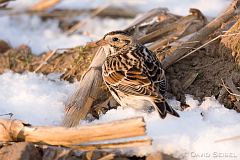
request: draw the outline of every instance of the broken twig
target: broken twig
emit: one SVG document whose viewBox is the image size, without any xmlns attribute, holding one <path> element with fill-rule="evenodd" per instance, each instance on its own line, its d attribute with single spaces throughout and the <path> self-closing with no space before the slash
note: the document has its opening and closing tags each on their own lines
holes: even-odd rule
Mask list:
<svg viewBox="0 0 240 160">
<path fill-rule="evenodd" d="M 147 137 L 139 137 L 145 135 L 146 131 L 144 119 L 141 117 L 137 117 L 128 119 L 115 121 L 101 124 L 96 124 L 79 126 L 74 128 L 70 128 L 54 126 L 33 126 L 29 125 L 17 120 L 0 119 L 0 141 L 3 142 L 16 142 L 22 141 L 31 142 L 39 144 L 60 145 L 77 149 L 84 150 L 111 148 L 116 148 L 131 147 L 143 145 L 150 145 L 152 140 Z M 137 136 L 139 140 L 124 140 L 124 138 L 132 138 Z M 108 140 L 115 140 L 112 142 Z"/>
<path fill-rule="evenodd" d="M 58 49 L 57 50 L 51 51 L 44 59 L 40 64 L 34 71 L 34 72 L 38 72 L 42 67 L 45 63 L 46 64 L 49 59 L 56 53 Z"/>
</svg>

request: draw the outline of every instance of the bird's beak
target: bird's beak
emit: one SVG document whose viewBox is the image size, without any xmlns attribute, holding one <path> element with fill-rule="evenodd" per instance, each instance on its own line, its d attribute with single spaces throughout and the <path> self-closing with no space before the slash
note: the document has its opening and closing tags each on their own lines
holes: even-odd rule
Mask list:
<svg viewBox="0 0 240 160">
<path fill-rule="evenodd" d="M 107 44 L 107 41 L 103 39 L 102 39 L 98 41 L 97 40 L 96 45 L 101 46 L 103 46 Z"/>
</svg>

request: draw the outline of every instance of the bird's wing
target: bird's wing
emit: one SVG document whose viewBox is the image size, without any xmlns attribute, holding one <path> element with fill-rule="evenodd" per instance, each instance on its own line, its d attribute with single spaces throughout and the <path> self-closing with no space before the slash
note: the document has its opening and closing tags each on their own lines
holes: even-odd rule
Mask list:
<svg viewBox="0 0 240 160">
<path fill-rule="evenodd" d="M 166 102 L 163 96 L 158 92 L 156 90 L 153 83 L 146 74 L 145 74 L 140 70 L 135 67 L 134 67 L 126 71 L 116 71 L 112 70 L 111 72 L 106 75 L 103 74 L 104 79 L 106 83 L 112 91 L 116 91 L 124 93 L 126 95 L 145 96 L 151 98 L 154 103 L 155 103 L 155 107 L 158 111 L 162 118 L 164 118 L 165 117 L 167 112 L 166 107 Z M 118 96 L 117 92 L 115 92 L 117 96 Z"/>
<path fill-rule="evenodd" d="M 103 71 L 107 71 L 103 75 L 105 82 L 113 87 L 123 91 L 124 92 L 130 92 L 130 94 L 150 94 L 151 91 L 159 95 L 164 94 L 166 89 L 166 80 L 164 71 L 162 68 L 161 64 L 154 53 L 153 53 L 144 46 L 140 46 L 135 50 L 131 51 L 124 54 L 118 54 L 115 56 L 107 58 L 104 67 Z M 137 62 L 133 62 L 134 60 L 131 61 L 132 54 L 136 61 L 137 58 Z"/>
<path fill-rule="evenodd" d="M 143 71 L 148 77 L 152 82 L 153 87 L 156 89 L 156 92 L 161 92 L 159 93 L 164 94 L 166 90 L 167 87 L 165 73 L 160 62 L 154 53 L 144 46 L 143 45 L 140 49 L 140 52 L 143 53 L 144 62 L 143 65 Z"/>
<path fill-rule="evenodd" d="M 126 94 L 128 94 L 138 96 L 149 96 L 154 98 L 158 98 L 162 95 L 155 91 L 154 85 L 153 83 L 145 73 L 136 67 L 134 66 L 132 66 L 132 68 L 128 70 L 123 70 L 119 71 L 114 69 L 109 72 L 107 73 L 109 74 L 103 74 L 103 77 L 105 81 L 110 87 Z"/>
</svg>

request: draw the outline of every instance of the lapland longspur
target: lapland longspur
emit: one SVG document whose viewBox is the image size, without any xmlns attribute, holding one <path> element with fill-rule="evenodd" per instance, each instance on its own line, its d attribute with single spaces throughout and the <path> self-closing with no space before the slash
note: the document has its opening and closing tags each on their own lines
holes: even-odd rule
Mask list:
<svg viewBox="0 0 240 160">
<path fill-rule="evenodd" d="M 105 82 L 108 88 L 113 96 L 120 105 L 124 107 L 130 107 L 143 110 L 147 107 L 153 106 L 154 109 L 158 111 L 161 118 L 165 118 L 168 113 L 177 117 L 180 115 L 170 106 L 168 104 L 163 96 L 165 92 L 166 88 L 166 79 L 165 74 L 160 62 L 154 54 L 144 46 L 136 42 L 134 38 L 126 32 L 122 31 L 114 31 L 105 35 L 102 39 L 97 42 L 97 46 L 98 45 L 102 46 L 105 51 L 106 55 L 106 59 L 102 67 L 103 72 L 102 75 Z"/>
</svg>

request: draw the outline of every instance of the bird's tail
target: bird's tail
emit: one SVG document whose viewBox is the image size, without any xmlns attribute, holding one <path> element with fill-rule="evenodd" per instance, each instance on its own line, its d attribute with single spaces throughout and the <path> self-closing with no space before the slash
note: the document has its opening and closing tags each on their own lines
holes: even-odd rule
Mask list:
<svg viewBox="0 0 240 160">
<path fill-rule="evenodd" d="M 170 106 L 169 105 L 165 100 L 163 101 L 155 101 L 156 108 L 158 111 L 161 118 L 164 119 L 166 117 L 167 113 L 168 113 L 174 116 L 179 117 L 180 117 L 178 113 Z"/>
</svg>

